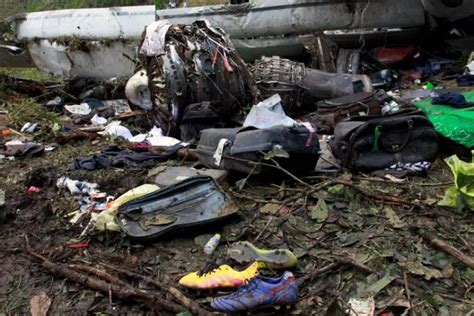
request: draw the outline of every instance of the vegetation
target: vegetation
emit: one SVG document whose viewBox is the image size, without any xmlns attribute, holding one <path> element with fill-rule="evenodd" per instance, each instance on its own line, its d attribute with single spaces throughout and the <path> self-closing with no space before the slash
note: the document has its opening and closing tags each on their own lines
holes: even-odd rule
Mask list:
<svg viewBox="0 0 474 316">
<path fill-rule="evenodd" d="M 38 123 L 42 132 L 36 136 L 41 137 L 52 135 L 60 126 L 60 122 L 57 114 L 50 111 L 44 107 L 38 104 L 32 99 L 21 99 L 13 104 L 7 103 L 6 106 L 8 120 L 12 126 L 19 130 L 25 123 L 32 122 Z"/>
</svg>

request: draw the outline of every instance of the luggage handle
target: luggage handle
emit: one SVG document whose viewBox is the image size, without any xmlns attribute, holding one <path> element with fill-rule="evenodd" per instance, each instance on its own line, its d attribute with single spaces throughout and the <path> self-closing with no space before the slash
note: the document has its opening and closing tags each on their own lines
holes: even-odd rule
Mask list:
<svg viewBox="0 0 474 316">
<path fill-rule="evenodd" d="M 367 104 L 359 101 L 358 103 L 357 101 L 358 104 L 364 106 L 366 109 L 366 115 L 368 116 L 370 112 L 370 106 Z"/>
<path fill-rule="evenodd" d="M 351 113 L 349 109 L 350 109 L 351 106 L 356 104 L 360 105 L 366 109 L 366 116 L 369 116 L 370 112 L 370 106 L 367 104 L 360 101 L 358 101 L 350 105 L 346 106 L 341 109 L 339 113 L 339 115 L 346 116 Z"/>
<path fill-rule="evenodd" d="M 411 137 L 414 123 L 411 119 L 407 121 L 409 131 L 407 136 L 401 147 L 397 147 L 396 149 L 390 149 L 384 146 L 383 142 L 380 141 L 380 139 L 383 134 L 383 123 L 382 123 L 375 128 L 379 130 L 379 134 L 378 137 L 375 137 L 374 146 L 374 148 L 378 147 L 379 143 L 387 152 L 394 153 L 399 152 L 404 149 L 407 145 Z"/>
</svg>

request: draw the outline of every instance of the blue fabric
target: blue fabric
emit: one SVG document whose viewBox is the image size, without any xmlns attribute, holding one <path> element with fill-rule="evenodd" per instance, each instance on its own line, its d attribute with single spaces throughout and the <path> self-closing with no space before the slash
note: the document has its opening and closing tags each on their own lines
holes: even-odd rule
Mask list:
<svg viewBox="0 0 474 316">
<path fill-rule="evenodd" d="M 135 152 L 128 150 L 123 150 L 115 146 L 105 149 L 99 154 L 84 158 L 75 159 L 73 165 L 74 169 L 94 170 L 112 167 L 137 166 L 145 167 L 154 165 L 156 161 L 162 161 L 167 160 L 172 156 L 180 149 L 186 147 L 183 143 L 179 143 L 166 149 L 166 151 L 160 153 L 142 152 Z"/>
<path fill-rule="evenodd" d="M 461 76 L 456 79 L 458 86 L 473 86 L 474 84 L 474 75 L 466 74 L 468 75 L 465 75 Z"/>
<path fill-rule="evenodd" d="M 472 106 L 461 93 L 455 92 L 448 92 L 432 99 L 432 104 L 437 105 L 447 105 L 451 106 L 455 108 L 465 108 L 470 107 Z"/>
<path fill-rule="evenodd" d="M 252 279 L 245 285 L 241 287 L 234 293 L 229 295 L 216 298 L 211 303 L 211 307 L 217 311 L 233 313 L 231 312 L 247 311 L 257 307 L 266 306 L 291 305 L 296 303 L 298 296 L 298 289 L 293 274 L 290 272 L 285 272 L 280 278 L 272 278 L 261 276 L 256 277 Z"/>
</svg>

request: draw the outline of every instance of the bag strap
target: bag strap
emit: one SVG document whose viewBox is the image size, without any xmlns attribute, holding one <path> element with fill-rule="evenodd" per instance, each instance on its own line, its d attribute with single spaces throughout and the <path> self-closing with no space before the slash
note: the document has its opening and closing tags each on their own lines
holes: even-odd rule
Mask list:
<svg viewBox="0 0 474 316">
<path fill-rule="evenodd" d="M 395 150 L 388 148 L 384 146 L 383 142 L 380 141 L 380 139 L 383 134 L 383 122 L 379 125 L 376 126 L 374 133 L 375 133 L 374 138 L 374 146 L 372 151 L 375 152 L 379 151 L 379 144 L 386 151 L 392 153 L 394 153 L 402 151 L 407 145 L 410 140 L 412 135 L 413 127 L 414 123 L 412 119 L 406 121 L 408 125 L 408 134 L 401 147 L 395 149 Z"/>
</svg>

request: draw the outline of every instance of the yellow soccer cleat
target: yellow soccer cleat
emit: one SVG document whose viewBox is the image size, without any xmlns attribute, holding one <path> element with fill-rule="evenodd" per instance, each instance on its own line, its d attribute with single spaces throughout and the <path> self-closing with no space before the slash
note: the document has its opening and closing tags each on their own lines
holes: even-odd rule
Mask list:
<svg viewBox="0 0 474 316">
<path fill-rule="evenodd" d="M 260 268 L 265 268 L 278 270 L 282 270 L 292 268 L 297 265 L 297 258 L 289 249 L 282 249 L 266 250 L 255 247 L 252 243 L 244 241 L 235 243 L 228 249 L 228 256 L 234 260 L 240 263 L 252 262 L 257 261 Z"/>
<path fill-rule="evenodd" d="M 237 288 L 244 284 L 246 281 L 251 279 L 258 275 L 259 264 L 255 262 L 242 271 L 237 271 L 233 269 L 228 265 L 222 265 L 207 272 L 193 272 L 183 277 L 179 280 L 179 284 L 186 287 L 196 289 L 207 289 L 230 288 Z"/>
</svg>

